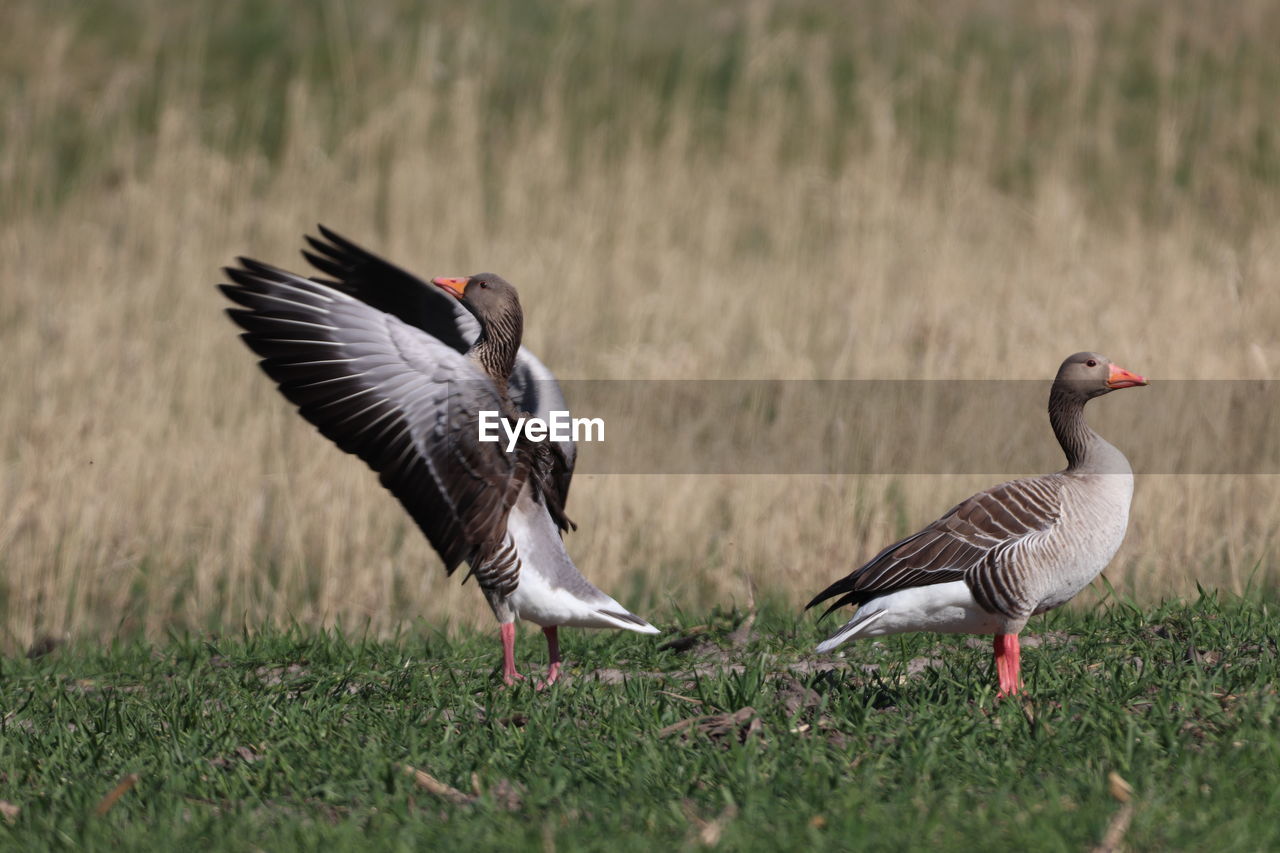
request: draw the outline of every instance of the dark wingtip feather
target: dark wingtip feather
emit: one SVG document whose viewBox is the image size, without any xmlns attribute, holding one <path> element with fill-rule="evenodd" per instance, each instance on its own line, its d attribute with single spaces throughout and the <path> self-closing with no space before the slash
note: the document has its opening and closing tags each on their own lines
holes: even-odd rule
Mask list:
<svg viewBox="0 0 1280 853">
<path fill-rule="evenodd" d="M 317 223 L 317 228 L 323 237 L 328 240 L 335 246 L 345 251 L 350 252 L 364 253 L 363 249 L 349 240 L 322 224 Z"/>
<path fill-rule="evenodd" d="M 250 270 L 237 267 L 225 267 L 223 271 L 240 289 L 252 291 L 261 291 L 265 283 L 271 281 Z"/>
<path fill-rule="evenodd" d="M 249 308 L 253 308 L 252 299 L 248 291 L 239 285 L 222 283 L 217 285 L 217 287 L 225 297 L 238 304 Z M 236 309 L 227 309 L 229 311 Z"/>
<path fill-rule="evenodd" d="M 850 594 L 837 600 L 823 612 L 818 621 L 820 621 L 825 618 L 833 612 L 853 602 L 854 595 Z"/>
<path fill-rule="evenodd" d="M 273 281 L 287 281 L 291 276 L 287 271 L 269 264 L 248 257 L 240 256 L 236 259 L 245 270 Z"/>
<path fill-rule="evenodd" d="M 253 318 L 254 314 L 252 310 L 244 308 L 228 308 L 224 311 L 232 321 L 238 326 L 246 331 L 241 337 L 247 340 L 251 331 L 246 323 L 251 322 L 244 318 Z"/>
<path fill-rule="evenodd" d="M 841 593 L 848 593 L 837 600 L 824 611 L 819 618 L 819 621 L 834 611 L 854 601 L 857 595 L 849 590 L 849 577 L 845 577 L 833 583 L 815 596 L 805 607 L 806 611 Z"/>
<path fill-rule="evenodd" d="M 340 249 L 329 243 L 323 241 L 310 235 L 304 235 L 305 242 L 317 253 L 333 261 L 339 261 L 344 257 L 344 253 Z M 309 254 L 305 249 L 301 252 L 310 260 Z"/>
<path fill-rule="evenodd" d="M 346 267 L 335 260 L 321 256 L 306 250 L 302 250 L 302 254 L 306 261 L 316 269 L 328 275 L 340 279 L 348 271 Z"/>
<path fill-rule="evenodd" d="M 826 600 L 837 593 L 829 586 L 809 601 L 805 606 L 806 611 L 812 608 Z"/>
</svg>

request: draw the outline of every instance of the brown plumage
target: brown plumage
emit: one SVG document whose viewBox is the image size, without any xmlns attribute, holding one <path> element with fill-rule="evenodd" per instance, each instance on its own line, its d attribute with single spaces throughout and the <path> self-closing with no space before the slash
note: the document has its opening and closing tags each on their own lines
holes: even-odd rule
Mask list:
<svg viewBox="0 0 1280 853">
<path fill-rule="evenodd" d="M 514 618 L 525 617 L 545 627 L 552 654 L 551 683 L 559 672 L 557 626 L 616 627 L 650 633 L 657 631 L 582 578 L 565 551 L 558 532 L 571 526 L 562 509 L 573 467 L 574 447 L 522 440 L 508 453 L 502 443 L 479 441 L 480 412 L 494 411 L 506 418 L 567 408 L 553 376 L 521 346 L 523 314 L 514 286 L 492 273 L 426 284 L 322 227 L 323 241 L 311 238 L 307 258 L 333 280 L 310 280 L 247 258 L 225 271 L 233 283 L 220 286 L 225 295 L 242 307 L 228 310 L 248 346 L 262 358 L 260 365 L 303 416 L 342 449 L 363 459 L 405 508 L 443 560 L 448 575 L 466 561 L 502 626 L 505 679 L 517 678 L 512 657 Z M 462 347 L 470 328 L 474 342 Z"/>
<path fill-rule="evenodd" d="M 826 651 L 851 638 L 912 631 L 995 633 L 1002 693 L 1016 692 L 1018 685 L 1018 633 L 1031 615 L 1056 607 L 1073 597 L 1105 567 L 1123 539 L 1132 491 L 1132 473 L 1125 456 L 1086 425 L 1083 410 L 1088 400 L 1117 389 L 1146 384 L 1143 378 L 1119 368 L 1097 353 L 1075 353 L 1063 362 L 1050 390 L 1049 419 L 1069 465 L 1058 473 L 1007 482 L 967 498 L 922 530 L 885 548 L 860 568 L 826 588 L 809 602 L 808 608 L 835 598 L 827 613 L 849 603 L 860 608 L 851 620 L 818 648 Z"/>
</svg>

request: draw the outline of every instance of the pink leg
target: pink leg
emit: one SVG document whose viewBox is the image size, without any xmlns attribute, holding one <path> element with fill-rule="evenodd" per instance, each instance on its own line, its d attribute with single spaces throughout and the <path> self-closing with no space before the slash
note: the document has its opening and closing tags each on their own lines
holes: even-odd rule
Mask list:
<svg viewBox="0 0 1280 853">
<path fill-rule="evenodd" d="M 503 651 L 503 682 L 509 686 L 524 678 L 516 669 L 514 661 L 514 648 L 515 628 L 514 623 L 502 623 L 500 627 L 500 635 Z"/>
<path fill-rule="evenodd" d="M 561 661 L 558 642 L 558 633 L 556 625 L 542 628 L 548 642 L 549 662 L 548 674 L 546 680 L 538 685 L 539 690 L 549 687 L 557 681 L 560 673 Z"/>
<path fill-rule="evenodd" d="M 998 699 L 1019 694 L 1022 686 L 1020 675 L 1020 650 L 1018 634 L 996 634 L 994 638 L 994 654 L 1000 688 Z"/>
</svg>

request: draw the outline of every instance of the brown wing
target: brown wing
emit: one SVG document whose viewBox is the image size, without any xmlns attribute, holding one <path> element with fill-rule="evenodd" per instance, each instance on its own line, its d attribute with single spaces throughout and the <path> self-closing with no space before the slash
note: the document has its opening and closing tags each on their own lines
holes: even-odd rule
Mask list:
<svg viewBox="0 0 1280 853">
<path fill-rule="evenodd" d="M 456 300 L 417 277 L 320 224 L 320 237 L 305 236 L 311 250 L 304 250 L 303 255 L 311 265 L 329 277 L 321 282 L 422 330 L 459 352 L 465 352 L 480 334 L 477 322 Z M 568 406 L 554 374 L 526 348 L 520 347 L 509 387 L 511 398 L 518 410 L 548 420 L 552 411 L 568 411 Z M 553 443 L 546 475 L 541 482 L 554 516 L 563 530 L 573 526 L 563 514 L 576 459 L 576 445 L 571 441 Z"/>
<path fill-rule="evenodd" d="M 1050 528 L 1059 518 L 1058 482 L 1052 476 L 1010 481 L 966 499 L 924 529 L 889 546 L 852 573 L 830 585 L 809 602 L 806 609 L 841 595 L 822 615 L 847 604 L 860 605 L 873 598 L 895 590 L 968 579 L 971 586 L 998 583 L 991 575 L 1000 571 L 1000 555 L 1030 535 Z"/>
<path fill-rule="evenodd" d="M 440 555 L 450 575 L 464 559 L 475 566 L 486 549 L 499 547 L 506 533 L 507 515 L 531 469 L 528 452 L 504 453 L 501 444 L 478 441 L 478 413 L 483 410 L 503 411 L 502 398 L 483 372 L 451 346 L 339 290 L 248 259 L 241 259 L 242 268 L 225 269 L 234 284 L 220 285 L 224 295 L 245 308 L 227 310 L 232 319 L 245 330 L 243 341 L 262 358 L 260 365 L 303 416 L 342 449 L 363 459 L 400 501 Z"/>
<path fill-rule="evenodd" d="M 317 280 L 422 330 L 459 352 L 465 352 L 479 335 L 479 326 L 473 317 L 451 296 L 320 224 L 318 228 L 321 237 L 304 236 L 312 251 L 302 251 L 307 262 L 331 278 Z"/>
</svg>

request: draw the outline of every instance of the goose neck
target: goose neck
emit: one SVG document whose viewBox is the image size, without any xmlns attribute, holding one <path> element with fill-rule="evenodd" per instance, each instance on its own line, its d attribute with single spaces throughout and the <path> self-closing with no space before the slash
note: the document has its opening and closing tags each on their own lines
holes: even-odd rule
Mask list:
<svg viewBox="0 0 1280 853">
<path fill-rule="evenodd" d="M 491 379 L 501 388 L 505 388 L 513 371 L 522 336 L 522 319 L 518 313 L 511 312 L 497 317 L 482 323 L 480 335 L 469 351 L 469 355 L 477 361 Z"/>
<path fill-rule="evenodd" d="M 1084 416 L 1084 408 L 1087 398 L 1068 388 L 1055 383 L 1051 392 L 1048 409 L 1053 430 L 1063 450 L 1068 462 L 1068 471 L 1077 471 L 1091 467 L 1095 450 L 1106 443 L 1087 423 Z"/>
</svg>

